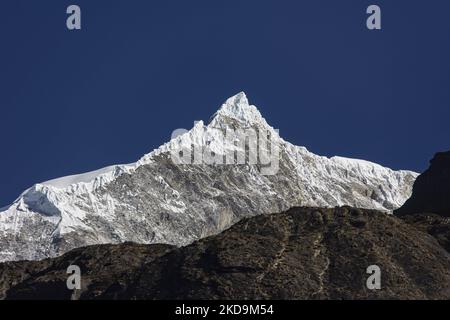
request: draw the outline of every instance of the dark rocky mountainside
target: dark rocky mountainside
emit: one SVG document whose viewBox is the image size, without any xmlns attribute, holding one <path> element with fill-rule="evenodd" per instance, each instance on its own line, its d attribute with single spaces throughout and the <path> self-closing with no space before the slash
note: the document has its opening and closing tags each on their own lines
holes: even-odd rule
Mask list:
<svg viewBox="0 0 450 320">
<path fill-rule="evenodd" d="M 410 199 L 400 208 L 393 213 L 407 222 L 414 225 L 423 231 L 427 232 L 438 240 L 440 244 L 450 252 L 450 151 L 446 152 L 437 153 L 431 161 L 429 169 L 419 176 L 415 182 L 413 188 L 413 193 Z"/>
<path fill-rule="evenodd" d="M 118 245 L 101 245 L 77 249 L 60 257 L 36 262 L 12 262 L 0 264 L 0 297 L 10 299 L 257 299 L 450 299 L 450 255 L 432 236 L 394 216 L 375 211 L 342 207 L 333 209 L 305 208 L 294 208 L 284 213 L 258 216 L 245 219 L 218 235 L 199 240 L 188 246 L 179 248 L 165 245 L 140 245 L 129 243 Z M 82 289 L 74 292 L 66 289 L 67 267 L 74 264 L 82 270 Z M 381 270 L 381 290 L 369 290 L 365 284 L 369 275 L 366 271 L 369 265 L 378 265 Z"/>
<path fill-rule="evenodd" d="M 60 257 L 38 261 L 30 261 L 8 262 L 0 264 L 0 299 L 5 299 L 8 289 L 14 288 L 10 295 L 16 295 L 31 299 L 80 299 L 78 298 L 88 299 L 103 295 L 108 296 L 109 292 L 114 292 L 111 298 L 120 293 L 120 288 L 126 288 L 138 273 L 143 264 L 149 263 L 173 249 L 174 247 L 166 245 L 143 245 L 132 243 L 126 243 L 118 245 L 98 245 L 75 249 Z M 78 265 L 82 272 L 82 290 L 70 292 L 67 288 L 66 281 L 69 276 L 66 272 L 69 265 Z"/>
<path fill-rule="evenodd" d="M 437 153 L 430 162 L 430 167 L 422 174 L 417 178 L 413 186 L 413 194 L 400 209 L 396 210 L 395 213 L 400 216 L 411 214 L 424 213 L 431 213 L 438 214 L 445 217 L 450 217 L 450 151 L 446 152 Z"/>
</svg>

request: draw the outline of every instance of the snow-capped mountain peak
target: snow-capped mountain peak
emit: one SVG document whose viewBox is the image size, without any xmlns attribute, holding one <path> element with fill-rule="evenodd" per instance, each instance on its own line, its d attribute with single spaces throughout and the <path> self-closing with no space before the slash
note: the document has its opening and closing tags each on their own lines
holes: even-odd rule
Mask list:
<svg viewBox="0 0 450 320">
<path fill-rule="evenodd" d="M 331 207 L 343 205 L 390 211 L 401 206 L 411 194 L 412 185 L 418 174 L 408 171 L 396 171 L 365 161 L 337 157 L 329 158 L 319 156 L 283 140 L 276 134 L 272 143 L 279 145 L 279 166 L 274 174 L 265 176 L 261 164 L 243 163 L 207 163 L 200 161 L 189 163 L 177 163 L 173 157 L 173 150 L 179 150 L 180 146 L 186 150 L 208 150 L 223 157 L 235 149 L 234 142 L 224 141 L 222 135 L 215 129 L 227 129 L 262 128 L 274 132 L 255 106 L 250 105 L 245 94 L 241 92 L 227 100 L 215 114 L 207 126 L 201 120 L 189 131 L 175 138 L 139 159 L 136 163 L 112 166 L 85 174 L 65 177 L 38 184 L 27 190 L 10 206 L 0 211 L 0 260 L 39 259 L 58 255 L 77 247 L 94 244 L 130 241 L 141 243 L 165 243 L 177 245 L 184 245 L 203 237 L 220 232 L 242 218 L 258 212 L 265 213 L 280 212 L 294 206 L 312 206 Z"/>
<path fill-rule="evenodd" d="M 234 96 L 230 97 L 213 116 L 210 122 L 210 126 L 215 127 L 220 127 L 231 120 L 237 123 L 239 126 L 246 127 L 250 126 L 254 124 L 262 124 L 267 125 L 266 121 L 262 116 L 258 109 L 254 105 L 250 105 L 246 95 L 243 91 Z"/>
</svg>

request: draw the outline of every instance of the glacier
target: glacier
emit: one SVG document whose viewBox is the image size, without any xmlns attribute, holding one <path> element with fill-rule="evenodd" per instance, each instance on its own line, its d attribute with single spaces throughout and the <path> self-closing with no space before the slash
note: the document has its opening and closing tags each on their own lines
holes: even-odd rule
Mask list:
<svg viewBox="0 0 450 320">
<path fill-rule="evenodd" d="M 249 104 L 246 94 L 242 92 L 227 100 L 206 124 L 202 121 L 197 122 L 191 130 L 170 140 L 134 163 L 112 166 L 88 173 L 60 178 L 36 184 L 24 192 L 11 205 L 0 210 L 0 261 L 37 260 L 57 256 L 77 247 L 96 244 L 115 243 L 130 241 L 140 243 L 163 243 L 182 246 L 204 237 L 218 233 L 245 217 L 260 213 L 280 212 L 294 206 L 332 207 L 346 205 L 389 212 L 398 208 L 410 197 L 417 173 L 404 170 L 396 171 L 368 161 L 341 157 L 326 157 L 317 155 L 300 146 L 296 146 L 282 139 L 277 131 L 268 124 L 255 106 Z M 273 175 L 262 175 L 261 166 L 248 164 L 231 165 L 179 164 L 172 160 L 171 153 L 181 147 L 189 148 L 193 145 L 202 148 L 209 148 L 219 155 L 236 146 L 227 146 L 219 139 L 214 139 L 216 130 L 226 130 L 230 128 L 254 128 L 268 131 L 279 146 L 279 170 Z"/>
</svg>

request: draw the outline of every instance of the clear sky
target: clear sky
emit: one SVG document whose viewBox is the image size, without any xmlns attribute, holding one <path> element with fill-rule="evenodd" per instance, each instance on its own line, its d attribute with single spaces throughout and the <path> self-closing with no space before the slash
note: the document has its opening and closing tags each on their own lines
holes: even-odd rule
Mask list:
<svg viewBox="0 0 450 320">
<path fill-rule="evenodd" d="M 397 0 L 393 1 L 335 0 L 244 0 L 94 0 L 2 0 L 0 8 L 0 206 L 10 203 L 24 190 L 35 183 L 66 175 L 94 170 L 111 164 L 132 162 L 169 139 L 173 129 L 192 127 L 194 120 L 207 120 L 226 98 L 240 91 L 245 91 L 251 103 L 257 105 L 266 119 L 285 139 L 321 155 L 337 155 L 367 159 L 395 169 L 424 170 L 435 152 L 450 149 L 450 2 L 446 0 Z M 66 8 L 71 4 L 80 5 L 82 12 L 82 31 L 69 31 L 66 27 Z M 382 31 L 366 29 L 366 8 L 371 4 L 380 5 L 382 12 Z"/>
</svg>

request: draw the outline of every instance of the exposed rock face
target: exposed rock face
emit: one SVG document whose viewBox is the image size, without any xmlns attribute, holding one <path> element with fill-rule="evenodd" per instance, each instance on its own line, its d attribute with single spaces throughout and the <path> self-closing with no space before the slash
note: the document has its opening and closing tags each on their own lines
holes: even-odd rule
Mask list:
<svg viewBox="0 0 450 320">
<path fill-rule="evenodd" d="M 142 245 L 131 243 L 124 243 L 120 245 L 100 245 L 75 249 L 58 258 L 33 261 L 7 262 L 0 264 L 0 299 L 5 299 L 7 290 L 13 287 L 16 293 L 10 293 L 11 297 L 15 295 L 23 295 L 23 298 L 38 299 L 88 299 L 101 296 L 113 299 L 122 294 L 127 290 L 137 274 L 140 274 L 142 265 L 148 263 L 170 251 L 175 247 L 164 245 Z M 67 271 L 68 265 L 78 265 L 82 271 L 82 291 L 71 291 L 67 289 L 66 281 L 68 277 Z"/>
<path fill-rule="evenodd" d="M 443 217 L 436 214 L 413 214 L 411 215 L 405 215 L 400 218 L 408 223 L 417 227 L 418 229 L 428 233 L 436 239 L 442 247 L 444 247 L 450 253 L 450 217 Z"/>
<path fill-rule="evenodd" d="M 435 237 L 446 250 L 450 252 L 450 152 L 445 152 L 437 153 L 430 162 L 430 167 L 422 174 L 417 179 L 413 187 L 413 194 L 402 207 L 395 211 L 395 214 L 411 224 Z"/>
<path fill-rule="evenodd" d="M 208 125 L 198 122 L 193 129 L 146 155 L 134 164 L 114 166 L 86 174 L 62 178 L 36 185 L 26 191 L 10 206 L 0 211 L 0 261 L 35 260 L 57 256 L 75 248 L 90 245 L 131 241 L 138 243 L 164 243 L 178 246 L 188 244 L 203 237 L 220 232 L 245 217 L 260 213 L 280 212 L 294 206 L 309 206 L 330 207 L 346 205 L 385 211 L 390 211 L 401 206 L 411 194 L 412 186 L 417 174 L 407 171 L 394 171 L 366 161 L 338 157 L 328 158 L 319 156 L 283 140 L 273 128 L 268 125 L 255 106 L 249 105 L 245 94 L 241 93 L 229 99 L 214 116 Z M 209 150 L 219 157 L 225 157 L 230 151 L 245 152 L 242 139 L 227 143 L 218 138 L 217 131 L 228 129 L 255 129 L 274 138 L 271 145 L 279 145 L 279 170 L 273 175 L 265 175 L 261 164 L 220 165 L 176 164 L 171 157 L 173 149 L 196 147 L 201 150 Z"/>
<path fill-rule="evenodd" d="M 434 213 L 444 217 L 450 217 L 450 151 L 446 152 L 437 153 L 433 159 L 431 160 L 429 169 L 419 176 L 413 186 L 413 194 L 400 209 L 396 210 L 395 213 L 400 216 L 421 213 Z"/>
<path fill-rule="evenodd" d="M 135 245 L 131 244 L 98 246 L 74 250 L 61 257 L 40 262 L 12 262 L 0 264 L 2 295 L 10 299 L 32 298 L 75 299 L 299 299 L 450 299 L 450 256 L 437 242 L 434 238 L 394 216 L 375 211 L 341 207 L 333 209 L 307 208 L 294 208 L 284 213 L 258 216 L 244 219 L 221 234 L 203 239 L 181 248 L 157 245 Z M 66 270 L 70 264 L 78 264 L 82 271 L 82 289 L 73 293 L 65 288 Z M 369 275 L 366 271 L 372 264 L 381 268 L 381 290 L 369 290 L 365 284 Z"/>
</svg>

